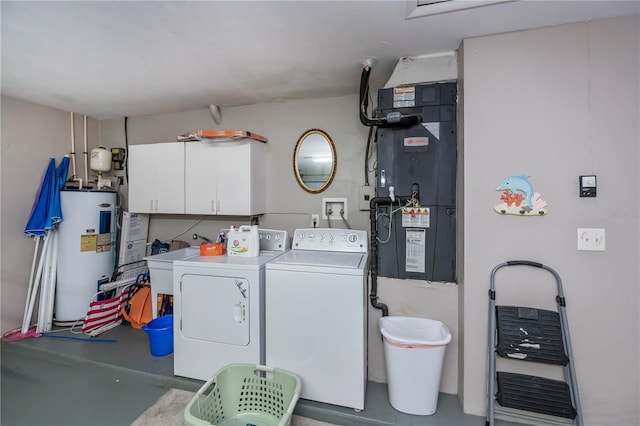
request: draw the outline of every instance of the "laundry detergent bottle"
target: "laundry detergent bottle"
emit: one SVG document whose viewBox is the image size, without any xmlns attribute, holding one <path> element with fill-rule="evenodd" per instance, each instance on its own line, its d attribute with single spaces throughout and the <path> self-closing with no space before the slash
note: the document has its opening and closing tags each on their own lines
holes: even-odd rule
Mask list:
<svg viewBox="0 0 640 426">
<path fill-rule="evenodd" d="M 234 256 L 255 257 L 259 255 L 259 231 L 257 225 L 242 225 L 237 230 L 232 228 L 229 231 L 227 241 L 227 256 Z"/>
</svg>

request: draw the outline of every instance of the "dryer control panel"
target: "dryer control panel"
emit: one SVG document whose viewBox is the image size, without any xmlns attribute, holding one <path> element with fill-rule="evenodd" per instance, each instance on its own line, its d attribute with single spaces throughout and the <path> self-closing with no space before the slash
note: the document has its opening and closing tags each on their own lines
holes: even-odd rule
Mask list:
<svg viewBox="0 0 640 426">
<path fill-rule="evenodd" d="M 292 250 L 310 250 L 340 252 L 345 252 L 368 253 L 368 237 L 366 231 L 358 230 L 327 228 L 311 228 L 309 229 L 296 229 L 294 235 L 292 245 Z"/>
<path fill-rule="evenodd" d="M 288 232 L 284 230 L 275 230 L 258 228 L 259 236 L 259 247 L 261 251 L 285 251 L 289 250 L 289 243 Z M 227 235 L 230 229 L 221 229 L 220 233 Z"/>
<path fill-rule="evenodd" d="M 288 238 L 287 231 L 281 230 L 259 229 L 259 238 L 260 250 L 287 251 L 289 248 L 289 243 Z"/>
</svg>

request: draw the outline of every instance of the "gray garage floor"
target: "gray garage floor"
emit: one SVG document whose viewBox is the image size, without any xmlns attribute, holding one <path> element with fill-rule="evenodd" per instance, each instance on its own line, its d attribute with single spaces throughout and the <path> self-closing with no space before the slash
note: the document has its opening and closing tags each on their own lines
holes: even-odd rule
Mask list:
<svg viewBox="0 0 640 426">
<path fill-rule="evenodd" d="M 174 388 L 197 391 L 204 382 L 173 376 L 173 355 L 154 357 L 150 355 L 147 334 L 127 326 L 120 326 L 101 335 L 97 339 L 112 339 L 116 342 L 87 341 L 63 338 L 42 337 L 1 343 L 1 404 L 0 419 L 2 425 L 45 425 L 49 426 L 64 425 L 129 425 L 169 389 Z M 299 400 L 295 414 L 340 425 L 353 425 L 480 426 L 485 424 L 485 417 L 463 415 L 460 402 L 456 396 L 441 393 L 437 412 L 431 416 L 412 416 L 395 411 L 389 404 L 386 385 L 370 382 L 367 389 L 365 409 L 359 412 L 346 408 L 304 400 Z M 85 337 L 65 331 L 54 335 L 62 337 Z M 500 426 L 512 425 L 514 423 L 496 422 Z"/>
</svg>

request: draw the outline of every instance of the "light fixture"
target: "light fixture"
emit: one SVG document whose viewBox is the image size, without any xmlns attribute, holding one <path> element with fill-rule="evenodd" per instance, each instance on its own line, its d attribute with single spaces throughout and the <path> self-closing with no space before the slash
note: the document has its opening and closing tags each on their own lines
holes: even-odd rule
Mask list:
<svg viewBox="0 0 640 426">
<path fill-rule="evenodd" d="M 214 121 L 217 125 L 220 125 L 222 119 L 222 115 L 221 108 L 217 105 L 212 104 L 210 105 L 209 106 L 209 110 L 212 117 Z"/>
</svg>

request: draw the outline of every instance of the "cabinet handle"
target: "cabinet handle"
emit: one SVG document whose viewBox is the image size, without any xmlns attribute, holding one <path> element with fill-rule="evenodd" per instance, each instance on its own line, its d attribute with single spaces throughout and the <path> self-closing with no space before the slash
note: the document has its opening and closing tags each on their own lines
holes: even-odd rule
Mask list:
<svg viewBox="0 0 640 426">
<path fill-rule="evenodd" d="M 214 214 L 216 211 L 215 200 L 212 200 L 211 203 L 211 210 Z"/>
<path fill-rule="evenodd" d="M 217 200 L 217 206 L 216 213 L 220 213 L 220 200 Z"/>
<path fill-rule="evenodd" d="M 153 211 L 153 201 L 155 200 L 151 199 L 150 202 L 150 211 Z"/>
<path fill-rule="evenodd" d="M 157 212 L 158 208 L 158 201 L 156 198 L 155 203 L 155 209 Z"/>
</svg>

